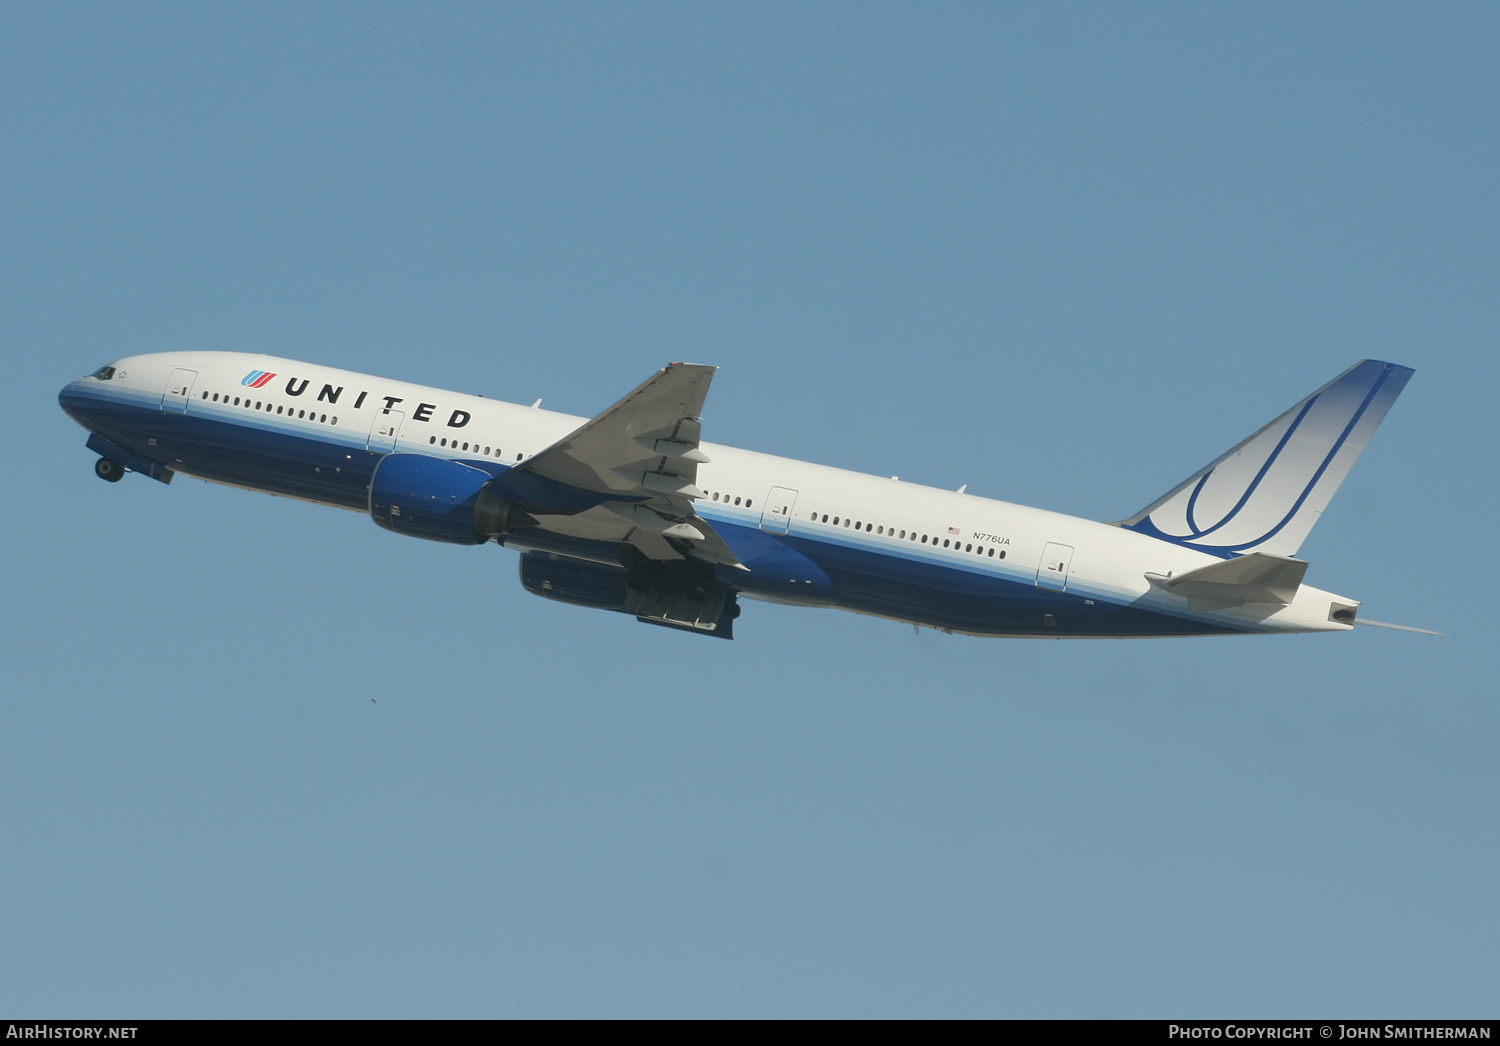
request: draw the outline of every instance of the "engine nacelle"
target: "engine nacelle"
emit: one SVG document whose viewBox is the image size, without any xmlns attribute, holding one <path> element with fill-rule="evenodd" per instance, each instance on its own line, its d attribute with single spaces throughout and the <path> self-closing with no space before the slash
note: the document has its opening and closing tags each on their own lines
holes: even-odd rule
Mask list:
<svg viewBox="0 0 1500 1046">
<path fill-rule="evenodd" d="M 638 565 L 628 569 L 548 553 L 528 552 L 521 555 L 521 578 L 524 588 L 536 595 L 566 603 L 629 614 L 646 623 L 651 623 L 732 639 L 732 623 L 739 611 L 733 590 L 713 578 L 711 567 L 692 561 Z"/>
<path fill-rule="evenodd" d="M 370 514 L 377 524 L 393 532 L 424 539 L 459 544 L 479 544 L 537 522 L 533 518 L 493 491 L 491 475 L 485 471 L 445 459 L 416 454 L 388 454 L 378 462 L 370 484 Z"/>
</svg>

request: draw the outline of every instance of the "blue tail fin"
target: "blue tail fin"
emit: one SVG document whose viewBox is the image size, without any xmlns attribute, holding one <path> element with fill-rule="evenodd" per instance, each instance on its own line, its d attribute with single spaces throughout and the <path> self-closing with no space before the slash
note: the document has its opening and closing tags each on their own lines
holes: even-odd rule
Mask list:
<svg viewBox="0 0 1500 1046">
<path fill-rule="evenodd" d="M 1381 361 L 1363 360 L 1120 525 L 1139 532 L 1225 557 L 1251 552 L 1292 557 L 1303 542 L 1414 370 Z"/>
</svg>

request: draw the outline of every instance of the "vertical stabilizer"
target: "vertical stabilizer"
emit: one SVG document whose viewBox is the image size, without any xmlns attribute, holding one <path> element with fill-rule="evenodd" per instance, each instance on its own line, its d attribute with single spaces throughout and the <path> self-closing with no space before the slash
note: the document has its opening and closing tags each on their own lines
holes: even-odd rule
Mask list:
<svg viewBox="0 0 1500 1046">
<path fill-rule="evenodd" d="M 1295 554 L 1413 372 L 1411 368 L 1365 359 L 1120 525 L 1152 536 L 1225 557 L 1252 552 L 1288 557 Z"/>
</svg>

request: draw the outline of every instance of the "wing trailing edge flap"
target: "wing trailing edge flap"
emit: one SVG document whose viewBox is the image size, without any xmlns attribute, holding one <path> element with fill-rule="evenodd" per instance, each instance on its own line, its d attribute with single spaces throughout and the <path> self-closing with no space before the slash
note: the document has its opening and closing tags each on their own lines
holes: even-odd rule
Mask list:
<svg viewBox="0 0 1500 1046">
<path fill-rule="evenodd" d="M 589 492 L 593 504 L 631 527 L 622 538 L 651 560 L 685 559 L 685 552 L 728 566 L 744 568 L 716 532 L 695 512 L 694 501 L 706 495 L 697 485 L 697 466 L 710 460 L 700 447 L 702 409 L 716 367 L 676 362 L 662 369 L 611 407 L 513 470 L 571 490 Z"/>
<path fill-rule="evenodd" d="M 1294 601 L 1308 566 L 1306 561 L 1260 553 L 1251 553 L 1174 576 L 1147 572 L 1146 578 L 1153 585 L 1168 592 L 1194 600 L 1226 606 L 1253 604 L 1289 605 Z"/>
</svg>

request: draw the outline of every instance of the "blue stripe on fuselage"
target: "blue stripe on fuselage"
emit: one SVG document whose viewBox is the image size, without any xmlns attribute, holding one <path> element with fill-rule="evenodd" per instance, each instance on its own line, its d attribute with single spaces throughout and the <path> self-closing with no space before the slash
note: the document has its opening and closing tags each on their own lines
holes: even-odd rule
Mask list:
<svg viewBox="0 0 1500 1046">
<path fill-rule="evenodd" d="M 759 530 L 759 513 L 725 513 L 700 502 L 698 510 L 732 546 L 759 550 L 749 572 L 719 568 L 720 579 L 742 592 L 791 603 L 840 608 L 972 634 L 1058 636 L 1146 636 L 1231 634 L 1243 630 L 1163 612 L 1121 599 L 1122 595 L 1071 583 L 1069 592 L 1037 588 L 1034 569 L 879 540 L 851 540 L 852 535 L 811 533 L 794 522 L 787 536 Z M 382 453 L 366 450 L 367 434 L 360 428 L 297 421 L 192 401 L 186 414 L 162 412 L 159 398 L 115 389 L 96 391 L 79 381 L 58 396 L 64 410 L 87 429 L 192 476 L 350 509 L 367 510 L 369 480 Z M 500 477 L 511 467 L 487 460 L 454 459 Z"/>
<path fill-rule="evenodd" d="M 381 454 L 365 450 L 366 434 L 355 429 L 242 415 L 243 411 L 210 410 L 195 401 L 186 415 L 160 411 L 158 399 L 110 391 L 110 395 L 77 389 L 77 382 L 59 395 L 62 408 L 85 428 L 135 452 L 164 462 L 174 469 L 196 477 L 351 509 L 367 509 L 369 478 Z"/>
</svg>

